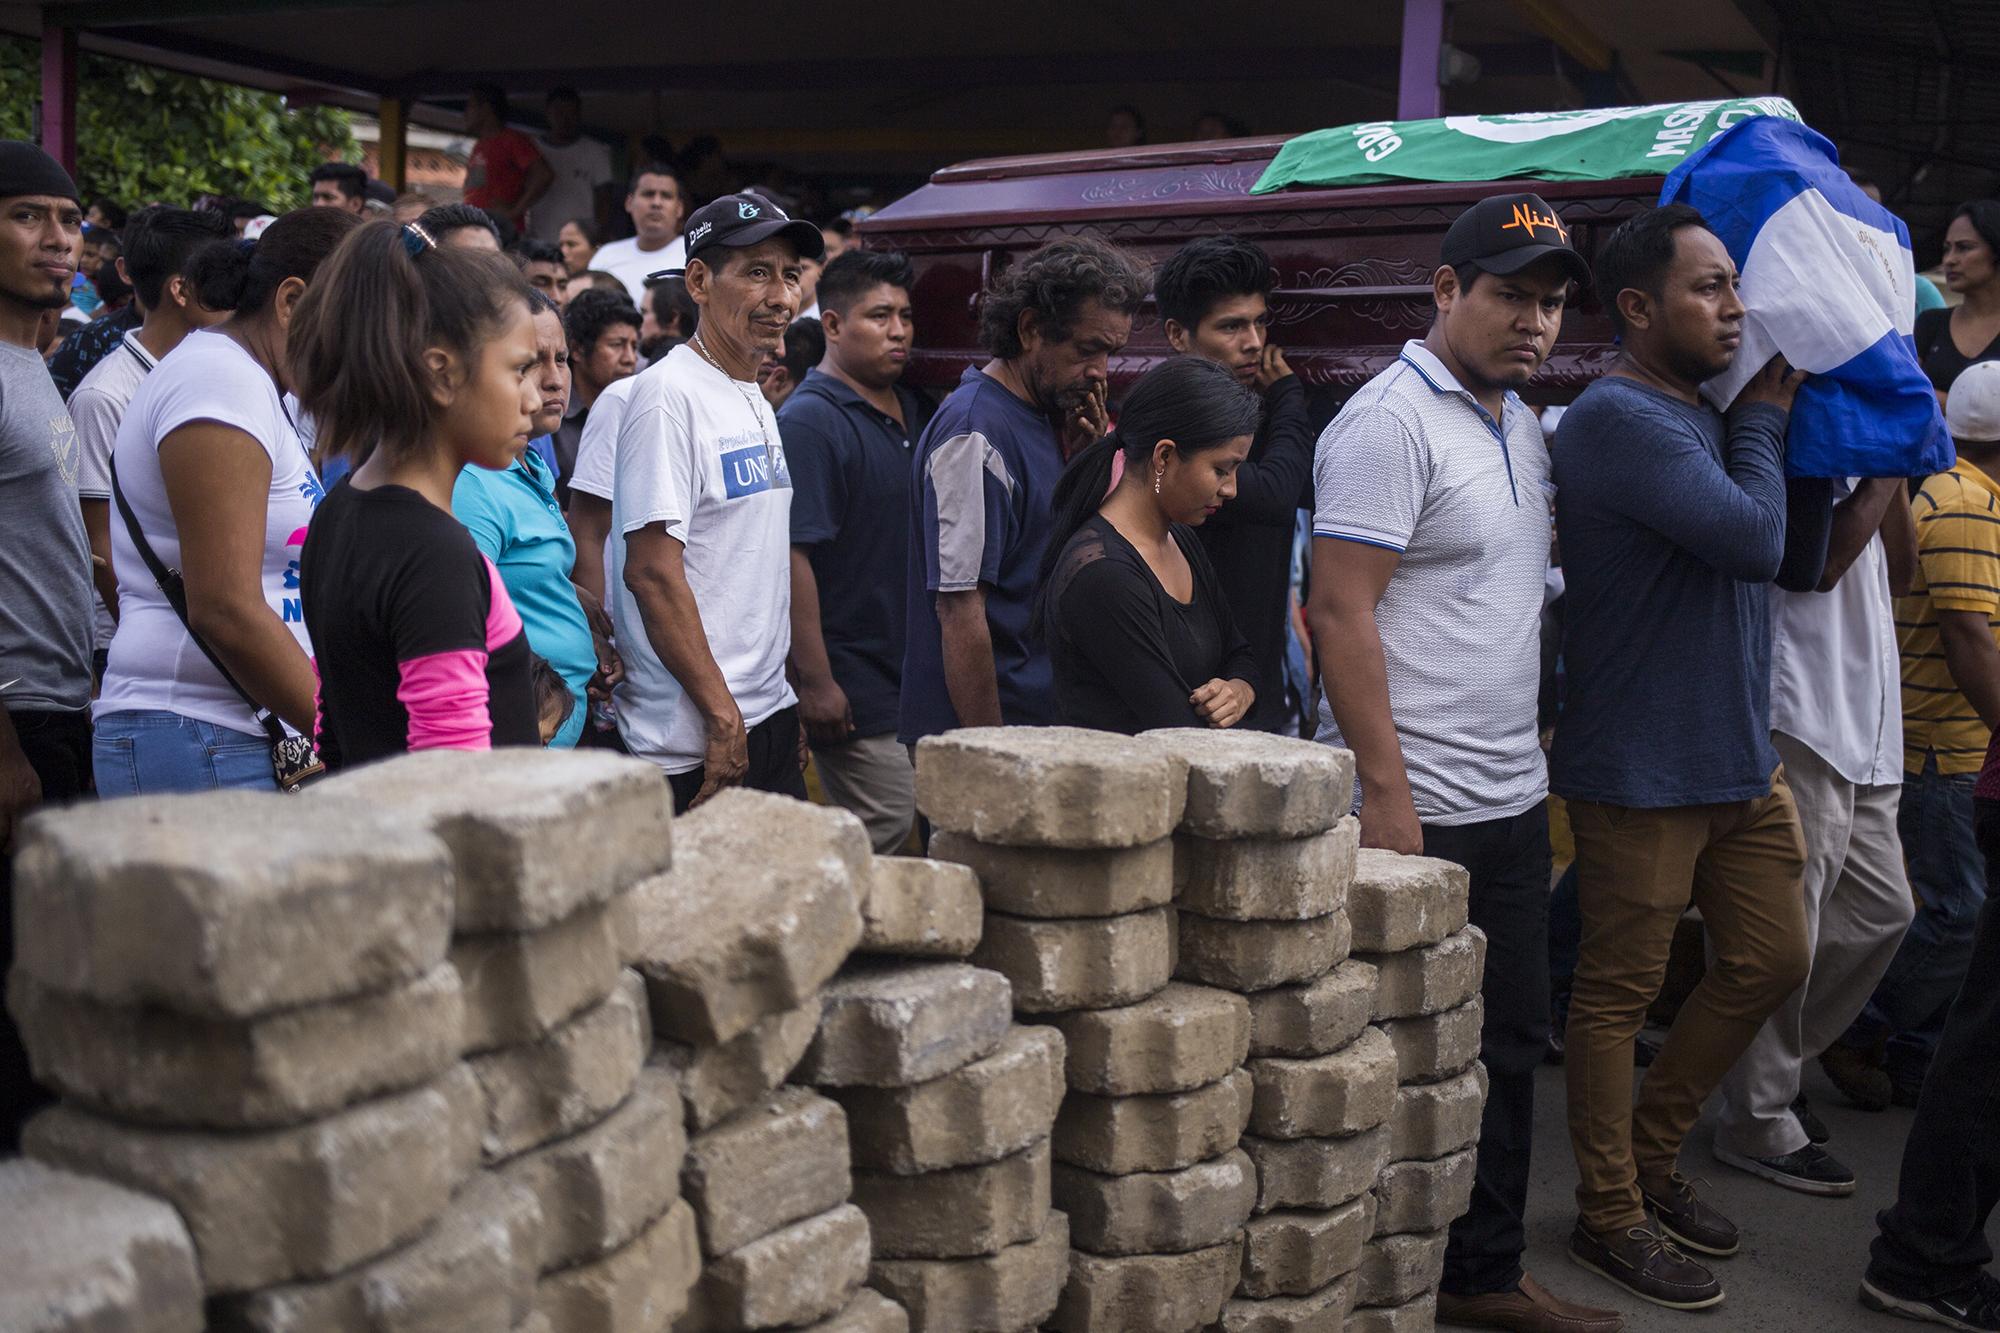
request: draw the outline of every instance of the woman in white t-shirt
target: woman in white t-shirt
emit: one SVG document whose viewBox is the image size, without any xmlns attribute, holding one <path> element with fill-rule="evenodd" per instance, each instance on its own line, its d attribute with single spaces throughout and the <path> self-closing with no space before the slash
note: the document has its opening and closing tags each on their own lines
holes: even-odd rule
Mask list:
<svg viewBox="0 0 2000 1333">
<path fill-rule="evenodd" d="M 314 271 L 361 219 L 345 210 L 307 207 L 278 218 L 255 242 L 217 241 L 192 257 L 186 271 L 205 307 L 233 311 L 223 324 L 188 336 L 146 379 L 132 399 L 113 448 L 114 482 L 152 553 L 183 580 L 186 622 L 157 584 L 114 498 L 111 563 L 119 578 L 121 615 L 95 711 L 94 770 L 103 797 L 231 787 L 275 789 L 270 740 L 257 714 L 266 710 L 297 734 L 312 735 L 317 687 L 299 594 L 298 555 L 323 488 L 283 396 L 290 390 L 286 348 L 291 319 Z M 242 690 L 234 689 L 208 657 L 211 652 Z"/>
</svg>

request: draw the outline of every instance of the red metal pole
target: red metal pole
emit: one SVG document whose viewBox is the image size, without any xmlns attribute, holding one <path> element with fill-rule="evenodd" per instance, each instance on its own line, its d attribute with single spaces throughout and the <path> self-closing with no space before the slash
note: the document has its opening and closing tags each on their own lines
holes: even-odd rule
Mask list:
<svg viewBox="0 0 2000 1333">
<path fill-rule="evenodd" d="M 41 141 L 43 148 L 74 176 L 77 169 L 76 152 L 77 33 L 74 28 L 48 23 L 43 27 L 41 67 Z"/>
<path fill-rule="evenodd" d="M 1438 78 L 1444 23 L 1444 0 L 1404 0 L 1404 8 L 1398 92 L 1397 119 L 1433 119 L 1442 114 L 1442 101 Z"/>
</svg>

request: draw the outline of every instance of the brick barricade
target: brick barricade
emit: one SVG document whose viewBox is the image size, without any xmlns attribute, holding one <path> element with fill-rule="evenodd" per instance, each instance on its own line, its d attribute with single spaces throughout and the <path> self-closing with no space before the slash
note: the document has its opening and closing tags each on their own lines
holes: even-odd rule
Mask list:
<svg viewBox="0 0 2000 1333">
<path fill-rule="evenodd" d="M 1483 938 L 1466 926 L 1462 871 L 1356 850 L 1349 756 L 1305 742 L 1197 731 L 1128 738 L 1050 728 L 954 732 L 919 747 L 919 804 L 937 827 L 929 858 L 877 858 L 845 812 L 732 790 L 677 821 L 650 765 L 600 753 L 423 754 L 351 772 L 298 800 L 237 793 L 121 801 L 40 814 L 24 825 L 16 871 L 18 957 L 6 993 L 41 1080 L 62 1097 L 25 1132 L 27 1160 L 0 1164 L 0 1327 L 306 1332 L 472 1328 L 548 1333 L 726 1330 L 1319 1330 L 1427 1327 L 1446 1225 L 1464 1208 L 1485 1085 L 1477 1058 Z"/>
</svg>

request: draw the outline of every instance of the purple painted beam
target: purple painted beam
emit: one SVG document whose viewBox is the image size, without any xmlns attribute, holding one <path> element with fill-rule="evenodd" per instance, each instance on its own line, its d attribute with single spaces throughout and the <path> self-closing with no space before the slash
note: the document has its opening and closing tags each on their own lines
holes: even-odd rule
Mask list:
<svg viewBox="0 0 2000 1333">
<path fill-rule="evenodd" d="M 1444 0 L 1405 0 L 1401 48 L 1397 119 L 1431 119 L 1442 114 L 1442 98 L 1438 80 L 1439 60 L 1443 42 Z"/>
<path fill-rule="evenodd" d="M 76 170 L 77 33 L 76 29 L 49 23 L 44 25 L 42 38 L 40 135 L 42 147 L 74 177 Z"/>
</svg>

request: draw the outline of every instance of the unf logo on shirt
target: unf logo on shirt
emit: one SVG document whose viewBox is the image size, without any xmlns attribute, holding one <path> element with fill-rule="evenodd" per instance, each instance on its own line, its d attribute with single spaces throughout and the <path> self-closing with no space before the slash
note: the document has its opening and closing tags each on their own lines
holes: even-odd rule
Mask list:
<svg viewBox="0 0 2000 1333">
<path fill-rule="evenodd" d="M 792 485 L 782 448 L 768 450 L 762 442 L 725 450 L 719 455 L 724 476 L 726 496 L 732 500 L 774 490 L 790 490 Z"/>
</svg>

